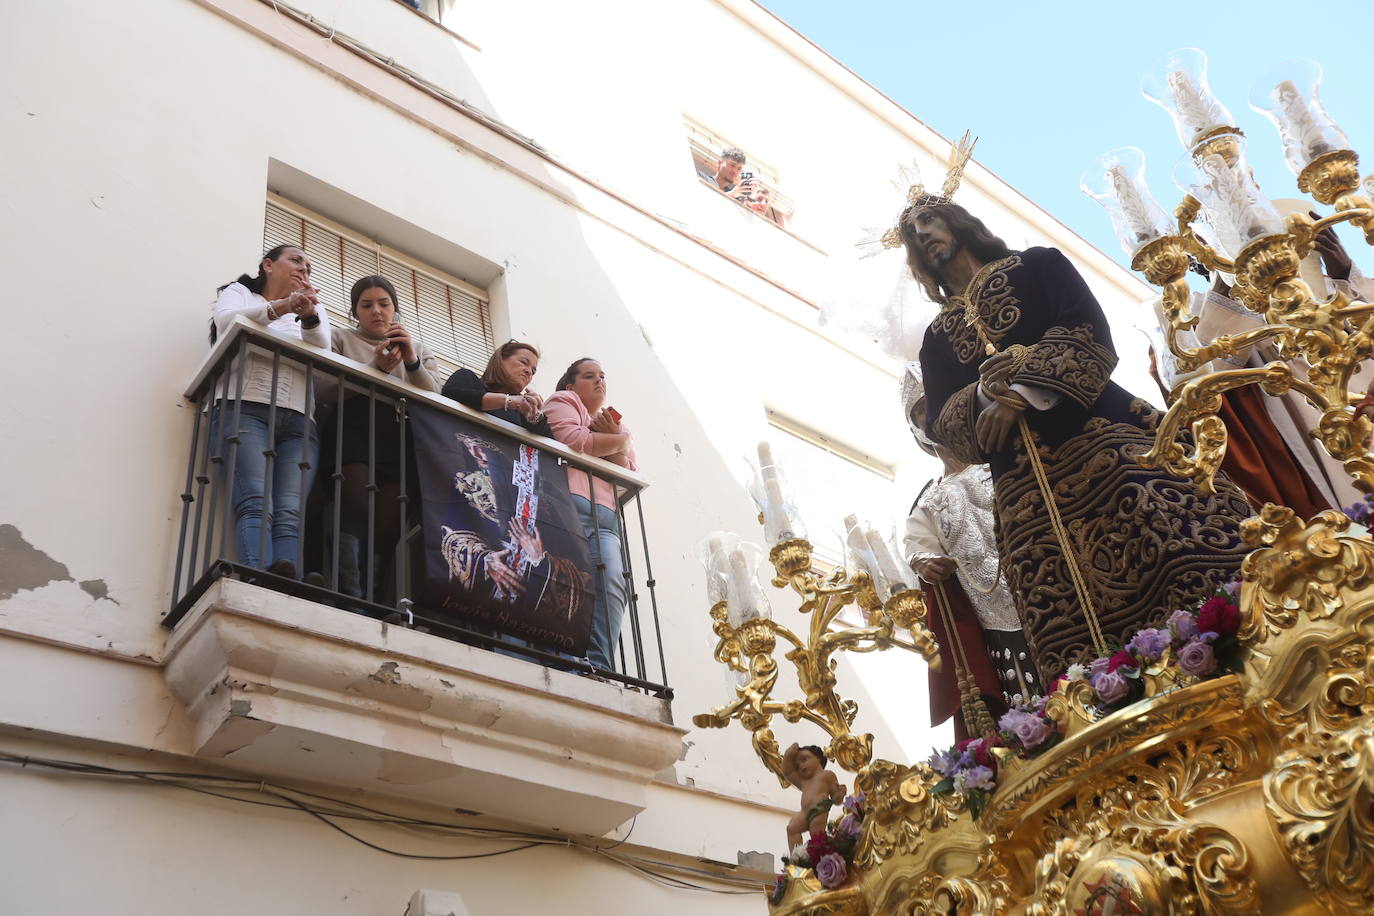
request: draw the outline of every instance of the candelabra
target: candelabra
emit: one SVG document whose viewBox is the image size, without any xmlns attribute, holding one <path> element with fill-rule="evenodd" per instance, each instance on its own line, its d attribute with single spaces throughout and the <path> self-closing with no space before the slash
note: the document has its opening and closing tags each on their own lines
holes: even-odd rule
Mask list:
<svg viewBox="0 0 1374 916">
<path fill-rule="evenodd" d="M 1165 344 L 1181 369 L 1193 370 L 1267 342 L 1281 357 L 1262 366 L 1221 369 L 1184 382 L 1172 394 L 1172 404 L 1159 427 L 1155 447 L 1141 458 L 1143 464 L 1196 480 L 1208 493 L 1226 451 L 1227 431 L 1218 415 L 1225 391 L 1257 384 L 1269 396 L 1295 391 L 1322 413 L 1314 435 L 1363 490 L 1374 493 L 1374 464 L 1366 454 L 1369 423 L 1355 415 L 1349 380 L 1374 351 L 1374 305 L 1338 291 L 1322 299 L 1300 275 L 1303 259 L 1313 250 L 1318 233 L 1341 222 L 1351 222 L 1374 245 L 1374 208 L 1361 192 L 1357 155 L 1320 103 L 1316 90 L 1321 68 L 1311 61 L 1289 62 L 1259 82 L 1250 103 L 1276 124 L 1300 190 L 1336 212 L 1317 218 L 1298 211 L 1283 217 L 1259 190 L 1246 160 L 1246 139 L 1207 88 L 1202 53 L 1187 48 L 1171 57 L 1164 80 L 1147 78 L 1143 91 L 1170 113 L 1189 150 L 1172 177 L 1186 194 L 1171 225 L 1144 185 L 1143 168 L 1123 169 L 1120 149 L 1104 155 L 1084 174 L 1083 189 L 1106 207 L 1135 269 L 1162 290 Z M 1187 346 L 1180 337 L 1197 326 L 1186 276 L 1193 264 L 1234 277 L 1232 297 L 1258 317 L 1257 327 L 1239 334 L 1224 334 L 1200 346 Z M 1181 440 L 1184 429 L 1192 430 L 1191 446 Z"/>
<path fill-rule="evenodd" d="M 871 761 L 873 735 L 852 732 L 858 704 L 836 693 L 837 653 L 902 648 L 919 654 L 938 670 L 938 646 L 925 624 L 926 604 L 913 576 L 895 561 L 885 541 L 869 530 L 863 547 L 851 553 L 857 568 L 852 574 L 840 566 L 822 576 L 813 570 L 812 545 L 804 536 L 780 472 L 764 442 L 760 448 L 762 465 L 752 490 L 772 546 L 767 555 L 775 573 L 770 582 L 777 588 L 789 587 L 800 599 L 799 611 L 810 621 L 804 638 L 770 616 L 767 600 L 754 575 L 759 549 L 724 531 L 704 539 L 699 554 L 707 573 L 713 630 L 718 637 L 714 658 L 749 679 L 736 688 L 736 700 L 693 718 L 695 726 L 723 728 L 736 719 L 751 733 L 754 751 L 785 787 L 781 753 L 770 725 L 779 713 L 787 722 L 809 721 L 828 734 L 827 756 L 848 771 L 857 772 Z M 793 665 L 804 699 L 773 699 L 780 670 L 774 653 L 780 640 L 789 647 L 784 657 Z M 862 626 L 836 627 L 838 615 L 849 604 L 857 604 L 865 619 Z M 902 629 L 911 632 L 909 642 L 898 634 Z"/>
</svg>

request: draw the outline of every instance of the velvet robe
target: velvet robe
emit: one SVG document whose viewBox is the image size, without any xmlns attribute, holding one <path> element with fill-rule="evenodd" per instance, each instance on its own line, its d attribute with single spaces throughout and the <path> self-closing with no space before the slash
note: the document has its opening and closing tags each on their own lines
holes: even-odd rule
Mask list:
<svg viewBox="0 0 1374 916">
<path fill-rule="evenodd" d="M 1137 629 L 1161 623 L 1168 615 L 1232 579 L 1247 551 L 1239 537 L 1239 522 L 1251 514 L 1243 495 L 1220 474 L 1215 495 L 1203 495 L 1193 483 L 1141 467 L 1136 459 L 1152 447 L 1159 412 L 1109 379 L 1117 360 L 1105 316 L 1080 275 L 1058 250 L 1032 247 L 982 267 L 965 294 L 999 352 L 1017 344 L 1026 348 L 1008 381 L 1058 398 L 1045 410 L 1027 409 L 1025 416 L 1089 594 L 1091 612 L 1108 642 L 1125 643 Z M 1089 622 L 1071 578 L 1066 558 L 1019 431 L 1014 430 L 1003 450 L 985 456 L 976 444 L 975 425 L 982 408 L 977 389 L 985 349 L 957 297 L 944 307 L 926 332 L 920 359 L 927 385 L 928 433 L 967 463 L 990 463 L 994 481 L 998 544 L 1007 581 L 1020 613 L 1036 665 L 1048 683 L 1072 663 L 1096 655 Z"/>
</svg>

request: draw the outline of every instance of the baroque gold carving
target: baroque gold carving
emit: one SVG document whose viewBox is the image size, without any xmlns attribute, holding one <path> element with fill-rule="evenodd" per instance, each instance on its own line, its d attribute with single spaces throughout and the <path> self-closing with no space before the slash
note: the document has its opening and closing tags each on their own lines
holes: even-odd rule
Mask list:
<svg viewBox="0 0 1374 916">
<path fill-rule="evenodd" d="M 811 543 L 795 538 L 774 545 L 769 556 L 776 573 L 772 583 L 778 587 L 790 586 L 801 598 L 800 612 L 810 619 L 806 639 L 774 620 L 759 616 L 731 626 L 726 602 L 718 602 L 709 612 L 718 638 L 714 657 L 734 671 L 747 672 L 751 680 L 737 688 L 735 701 L 693 717 L 693 724 L 703 728 L 725 728 L 736 718 L 751 735 L 752 746 L 760 759 L 784 787 L 789 784 L 782 772 L 782 758 L 769 723 L 779 713 L 788 722 L 810 721 L 831 736 L 825 753 L 841 767 L 856 773 L 872 760 L 872 735 L 851 732 L 858 704 L 836 693 L 836 652 L 845 651 L 866 652 L 895 647 L 906 648 L 938 663 L 938 646 L 925 624 L 926 609 L 920 590 L 896 590 L 884 604 L 880 602 L 866 573 L 850 576 L 840 567 L 824 578 L 812 572 Z M 772 656 L 780 640 L 790 645 L 784 656 L 794 667 L 804 698 L 783 701 L 772 698 L 780 669 Z M 864 609 L 867 626 L 835 629 L 831 626 L 843 608 L 857 599 Z M 898 628 L 910 631 L 910 643 L 895 635 Z"/>
</svg>

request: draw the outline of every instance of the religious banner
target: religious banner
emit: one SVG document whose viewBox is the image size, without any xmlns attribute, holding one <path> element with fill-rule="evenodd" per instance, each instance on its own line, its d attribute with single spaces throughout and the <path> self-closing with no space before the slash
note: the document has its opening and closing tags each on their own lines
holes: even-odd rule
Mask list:
<svg viewBox="0 0 1374 916">
<path fill-rule="evenodd" d="M 568 488 L 566 470 L 555 457 L 500 433 L 444 412 L 416 405 L 410 413 L 421 506 L 423 557 L 416 578 L 416 595 L 425 611 L 460 626 L 490 628 L 575 657 L 585 655 L 594 607 L 594 573 L 586 540 Z"/>
</svg>

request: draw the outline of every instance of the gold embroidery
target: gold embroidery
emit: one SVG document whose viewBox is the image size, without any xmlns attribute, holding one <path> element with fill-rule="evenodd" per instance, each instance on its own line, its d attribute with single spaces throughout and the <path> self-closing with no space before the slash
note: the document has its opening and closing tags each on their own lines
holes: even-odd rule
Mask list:
<svg viewBox="0 0 1374 916">
<path fill-rule="evenodd" d="M 954 393 L 946 402 L 932 428 L 934 438 L 949 449 L 962 461 L 968 464 L 982 464 L 987 460 L 978 449 L 975 433 L 977 383 L 975 382 Z"/>
<path fill-rule="evenodd" d="M 1124 642 L 1139 628 L 1159 623 L 1188 599 L 1223 584 L 1233 575 L 1248 549 L 1238 540 L 1239 520 L 1250 514 L 1248 505 L 1236 487 L 1219 479 L 1216 494 L 1204 497 L 1192 482 L 1145 471 L 1133 459 L 1151 443 L 1150 434 L 1136 426 L 1099 417 L 1089 420 L 1082 433 L 1053 449 L 1037 445 L 1072 546 L 1091 590 L 1098 619 L 1107 638 Z M 1008 584 L 1017 601 L 1035 660 L 1045 678 L 1051 679 L 1092 651 L 1090 634 L 1024 449 L 1016 449 L 1015 465 L 1000 475 L 995 485 L 1000 544 Z M 1139 415 L 1150 409 L 1137 399 L 1130 408 Z"/>
<path fill-rule="evenodd" d="M 965 364 L 981 360 L 984 355 L 983 345 L 976 331 L 967 320 L 964 314 L 965 303 L 976 303 L 978 316 L 990 339 L 996 344 L 1018 322 L 1021 313 L 1020 300 L 1015 297 L 1007 278 L 1009 272 L 1022 264 L 1019 253 L 984 265 L 971 280 L 963 295 L 950 297 L 932 323 L 932 328 L 948 338 L 956 359 Z"/>
<path fill-rule="evenodd" d="M 1070 329 L 1060 326 L 1050 328 L 1037 343 L 1027 348 L 1026 357 L 1010 377 L 1008 383 L 1021 382 L 1062 393 L 1086 408 L 1091 408 L 1109 381 L 1111 373 L 1117 362 L 1117 357 L 1110 349 L 1097 341 L 1091 325 L 1083 324 Z"/>
</svg>

